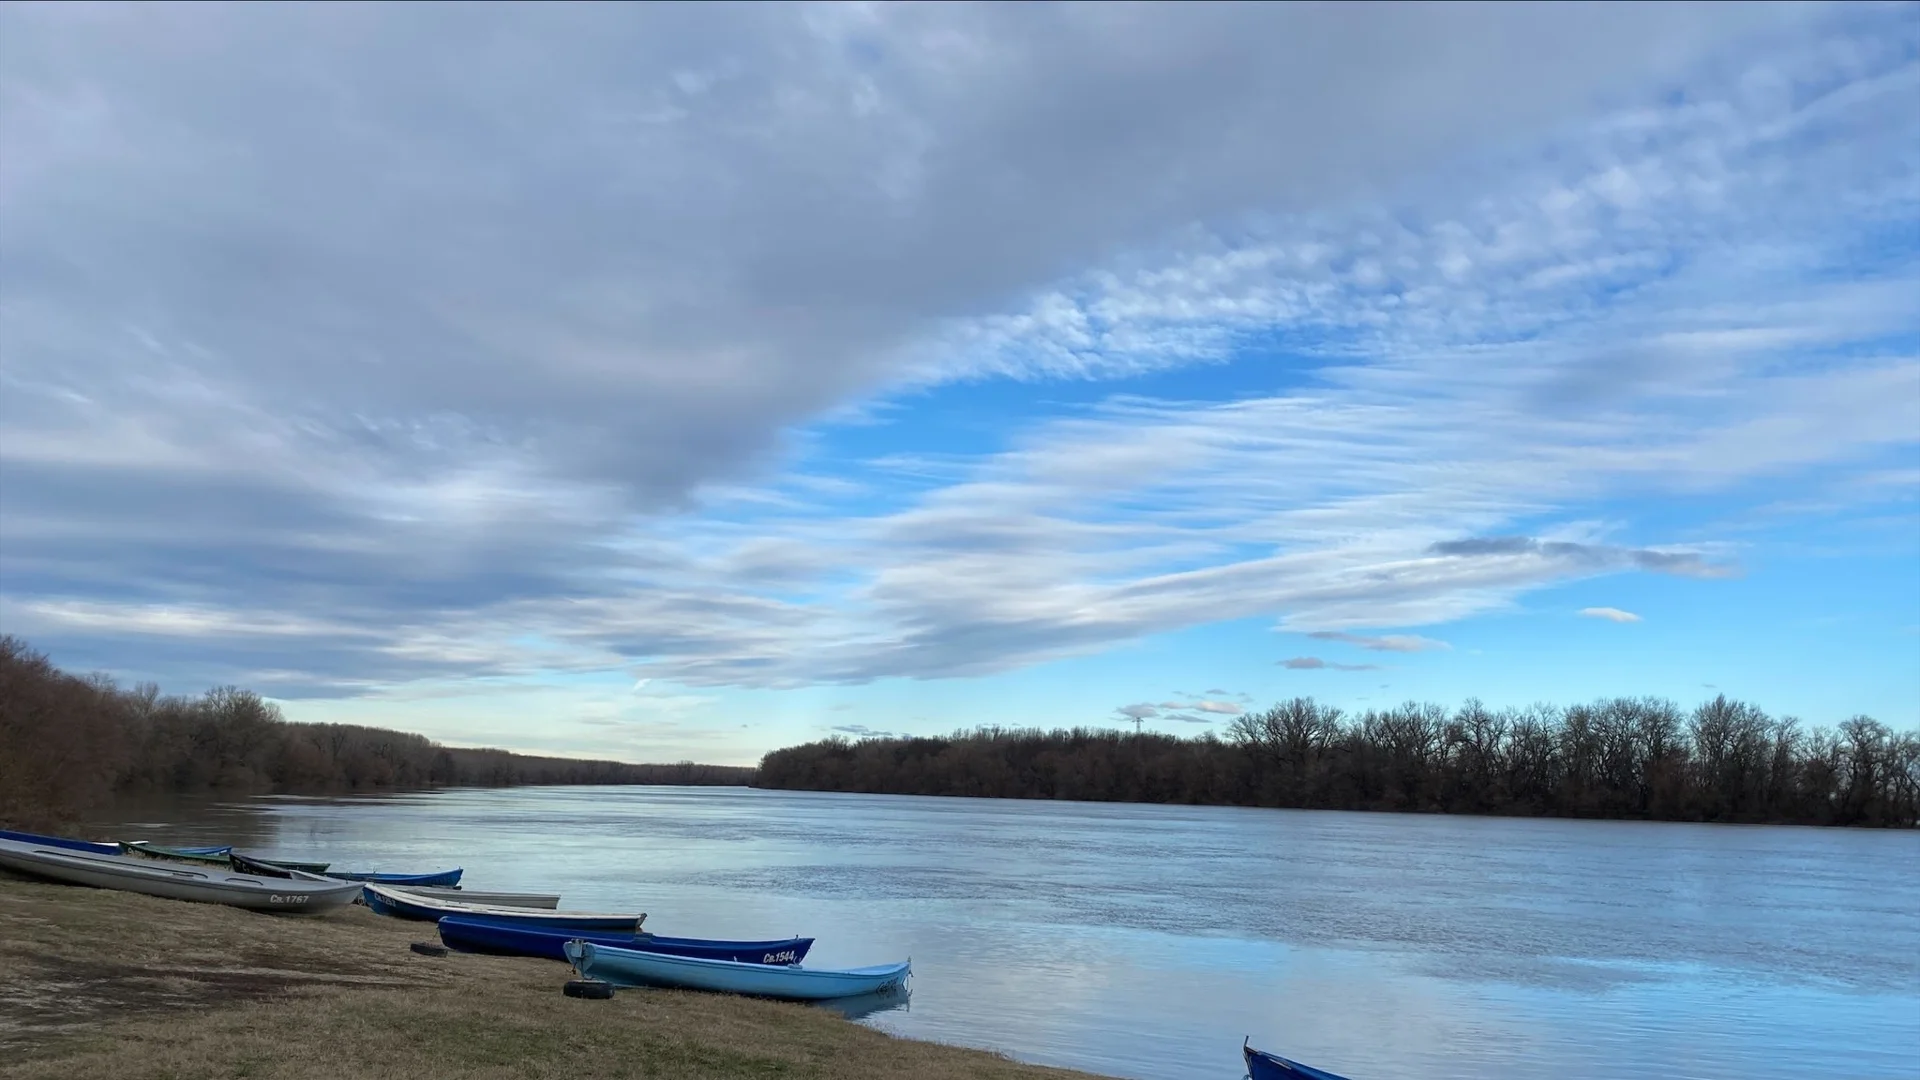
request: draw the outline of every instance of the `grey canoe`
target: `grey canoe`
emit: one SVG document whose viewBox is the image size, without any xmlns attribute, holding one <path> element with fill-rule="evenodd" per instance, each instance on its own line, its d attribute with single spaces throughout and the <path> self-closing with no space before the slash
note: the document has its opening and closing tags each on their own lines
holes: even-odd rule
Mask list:
<svg viewBox="0 0 1920 1080">
<path fill-rule="evenodd" d="M 390 886 L 384 886 L 390 890 L 476 905 L 551 910 L 557 909 L 561 897 L 557 894 L 540 894 L 481 891 L 455 887 L 415 886 Z"/>
<path fill-rule="evenodd" d="M 342 881 L 297 871 L 289 878 L 257 877 L 214 868 L 129 856 L 88 853 L 46 845 L 0 840 L 0 866 L 13 871 L 67 883 L 134 892 L 173 899 L 222 904 L 269 913 L 286 914 L 315 913 L 348 905 L 361 891 L 360 883 Z"/>
</svg>

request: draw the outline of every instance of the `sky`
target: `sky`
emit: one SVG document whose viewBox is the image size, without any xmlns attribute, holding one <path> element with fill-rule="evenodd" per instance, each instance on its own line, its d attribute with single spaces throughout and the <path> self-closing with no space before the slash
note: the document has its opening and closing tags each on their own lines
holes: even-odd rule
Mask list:
<svg viewBox="0 0 1920 1080">
<path fill-rule="evenodd" d="M 1656 694 L 1689 706 L 1722 692 L 1819 726 L 1865 713 L 1901 728 L 1920 725 L 1920 4 L 1070 5 L 137 5 L 0 3 L 0 625 L 65 666 L 185 693 L 236 683 L 272 697 L 291 719 L 390 725 L 452 743 L 616 758 L 751 763 L 772 748 L 836 734 L 938 734 L 982 724 L 1220 731 L 1239 712 L 1303 694 L 1352 710 L 1476 697 L 1495 707 Z"/>
</svg>

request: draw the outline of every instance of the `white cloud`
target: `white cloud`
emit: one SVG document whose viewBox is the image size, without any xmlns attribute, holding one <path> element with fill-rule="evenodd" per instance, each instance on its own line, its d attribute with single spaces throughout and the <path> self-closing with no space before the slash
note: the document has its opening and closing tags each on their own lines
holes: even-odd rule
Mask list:
<svg viewBox="0 0 1920 1080">
<path fill-rule="evenodd" d="M 1316 657 L 1296 657 L 1275 662 L 1280 666 L 1290 670 L 1315 670 L 1360 671 L 1379 670 L 1381 665 L 1369 664 L 1346 664 L 1326 661 Z"/>
<path fill-rule="evenodd" d="M 1446 642 L 1415 635 L 1386 635 L 1376 636 L 1360 635 L 1336 631 L 1311 632 L 1308 636 L 1315 639 L 1350 644 L 1372 651 L 1415 652 L 1451 649 Z"/>
<path fill-rule="evenodd" d="M 139 25 L 78 27 L 16 8 L 0 120 L 27 134 L 0 173 L 0 613 L 25 631 L 74 641 L 189 642 L 308 693 L 366 691 L 423 673 L 615 670 L 690 685 L 791 685 L 998 671 L 1226 618 L 1392 653 L 1445 647 L 1434 637 L 1388 631 L 1437 625 L 1510 606 L 1532 588 L 1615 572 L 1714 574 L 1736 561 L 1712 545 L 1563 536 L 1599 502 L 1684 498 L 1887 466 L 1920 432 L 1914 255 L 1874 247 L 1917 219 L 1920 150 L 1897 138 L 1913 28 L 1891 16 L 1689 82 L 1682 105 L 1630 105 L 1585 125 L 1557 127 L 1547 152 L 1487 150 L 1460 129 L 1452 179 L 1429 179 L 1390 145 L 1432 108 L 1496 131 L 1541 131 L 1500 111 L 1529 76 L 1577 64 L 1541 98 L 1580 99 L 1642 41 L 1674 41 L 1610 12 L 1588 29 L 1615 49 L 1497 49 L 1453 66 L 1398 74 L 1444 99 L 1372 124 L 1375 92 L 1343 58 L 1313 70 L 1350 95 L 1353 115 L 1294 106 L 1267 80 L 1304 78 L 1238 26 L 1157 12 L 1110 26 L 1087 8 L 1058 29 L 1075 70 L 997 9 L 846 9 L 805 27 L 759 26 L 741 56 L 796 32 L 795 67 L 729 67 L 645 32 L 500 61 L 554 81 L 531 98 L 378 68 L 356 88 L 281 84 L 264 52 L 257 68 L 175 86 L 173 60 L 148 56 Z M 1006 433 L 992 452 L 927 454 L 908 444 L 849 463 L 796 436 L 785 479 L 757 483 L 743 465 L 776 444 L 776 431 L 877 389 L 959 378 L 1102 377 L 1228 359 L 1243 376 L 1221 400 L 1111 399 Z M 1169 55 L 1221 60 L 1164 113 L 1107 126 L 1105 92 L 1163 43 Z M 292 142 L 279 105 L 336 103 L 354 123 Z M 93 75 L 92 101 L 55 102 L 86 124 L 57 123 L 35 80 Z M 1421 64 L 1453 65 L 1405 25 L 1356 21 Z M 853 36 L 882 53 L 887 71 L 850 66 L 840 51 Z M 359 186 L 374 174 L 413 181 L 435 198 Z M 1240 139 L 1182 128 L 1196 114 L 1223 118 Z M 631 75 L 646 92 L 600 96 L 594 81 Z M 172 146 L 145 120 L 186 117 Z M 903 409 L 856 408 L 881 429 Z M 361 163 L 320 184 L 308 167 Z"/>
<path fill-rule="evenodd" d="M 1578 611 L 1581 616 L 1601 619 L 1618 623 L 1633 623 L 1642 621 L 1642 617 L 1634 613 L 1611 607 L 1588 607 Z"/>
</svg>

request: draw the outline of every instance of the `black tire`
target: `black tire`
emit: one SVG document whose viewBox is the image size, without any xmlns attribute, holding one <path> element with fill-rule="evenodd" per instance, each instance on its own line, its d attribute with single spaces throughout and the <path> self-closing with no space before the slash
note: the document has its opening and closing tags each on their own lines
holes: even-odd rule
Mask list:
<svg viewBox="0 0 1920 1080">
<path fill-rule="evenodd" d="M 428 942 L 414 942 L 410 944 L 410 949 L 415 953 L 427 956 L 439 957 L 447 955 L 448 950 L 444 945 Z"/>
<path fill-rule="evenodd" d="M 597 1000 L 611 999 L 614 994 L 614 987 L 610 983 L 595 979 L 578 979 L 567 981 L 563 988 L 565 996 Z"/>
</svg>

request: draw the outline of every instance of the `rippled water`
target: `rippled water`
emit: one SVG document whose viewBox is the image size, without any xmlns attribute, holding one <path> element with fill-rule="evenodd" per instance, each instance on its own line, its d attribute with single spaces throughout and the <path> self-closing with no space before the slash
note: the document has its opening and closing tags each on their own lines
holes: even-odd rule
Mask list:
<svg viewBox="0 0 1920 1080">
<path fill-rule="evenodd" d="M 244 850 L 329 859 L 342 868 L 425 869 L 462 864 L 470 887 L 563 892 L 562 907 L 647 911 L 649 928 L 665 934 L 721 937 L 816 936 L 809 966 L 864 965 L 912 956 L 914 974 L 908 1001 L 857 1004 L 862 1021 L 898 1034 L 1002 1050 L 1025 1060 L 1148 1080 L 1230 1080 L 1241 1075 L 1241 1039 L 1362 1080 L 1566 1080 L 1580 1078 L 1920 1077 L 1920 836 L 1912 833 L 1531 820 L 825 794 L 705 788 L 549 788 L 450 792 L 355 799 L 265 798 L 221 807 L 146 811 L 113 823 L 119 836 L 236 843 Z"/>
</svg>

